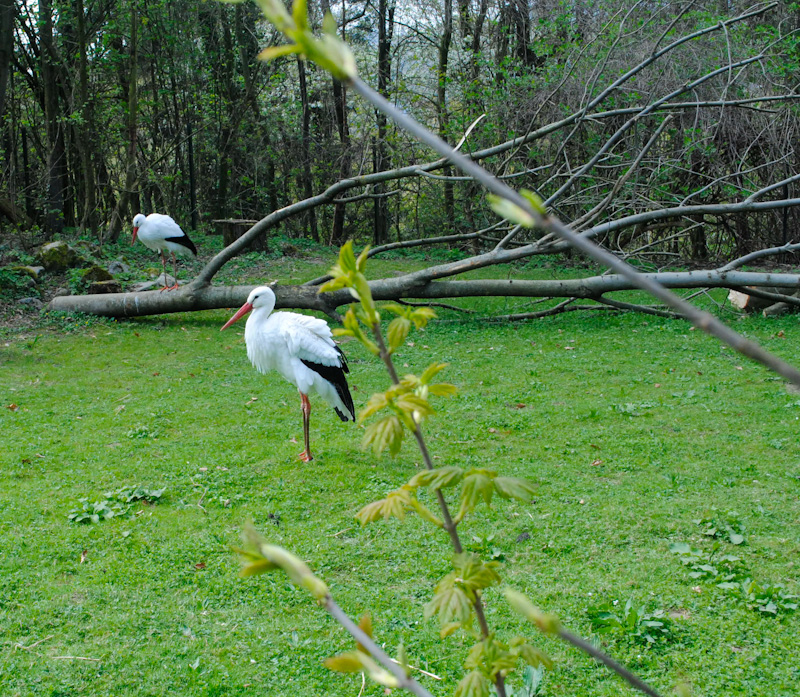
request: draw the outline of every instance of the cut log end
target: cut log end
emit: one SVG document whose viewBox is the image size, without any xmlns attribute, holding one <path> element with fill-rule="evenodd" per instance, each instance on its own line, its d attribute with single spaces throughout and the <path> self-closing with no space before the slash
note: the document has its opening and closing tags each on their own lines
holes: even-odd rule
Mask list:
<svg viewBox="0 0 800 697">
<path fill-rule="evenodd" d="M 744 292 L 735 290 L 729 290 L 728 299 L 731 305 L 744 312 L 750 314 L 761 311 L 764 317 L 778 316 L 785 313 L 798 311 L 797 305 L 783 302 L 776 302 L 771 299 L 763 298 L 748 294 Z M 774 294 L 779 294 L 796 297 L 800 297 L 800 292 L 794 292 L 789 288 L 765 288 L 761 289 Z"/>
</svg>

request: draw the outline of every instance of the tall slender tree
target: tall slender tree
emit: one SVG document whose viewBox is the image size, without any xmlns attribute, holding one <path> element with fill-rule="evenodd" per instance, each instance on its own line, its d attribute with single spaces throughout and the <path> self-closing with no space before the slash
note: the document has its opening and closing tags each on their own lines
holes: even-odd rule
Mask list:
<svg viewBox="0 0 800 697">
<path fill-rule="evenodd" d="M 395 0 L 378 0 L 378 54 L 377 85 L 379 93 L 385 97 L 389 97 L 389 87 L 391 72 L 391 52 L 394 27 Z M 385 193 L 385 185 L 379 184 L 374 187 L 375 192 L 373 237 L 375 245 L 384 243 L 388 239 L 389 221 L 389 208 Z M 374 167 L 377 172 L 391 168 L 388 139 L 388 124 L 386 116 L 376 110 L 377 138 L 374 145 Z"/>
<path fill-rule="evenodd" d="M 109 236 L 112 241 L 116 241 L 126 220 L 131 217 L 131 206 L 139 209 L 137 172 L 138 116 L 138 73 L 139 23 L 138 0 L 130 0 L 130 25 L 127 74 L 123 83 L 123 94 L 127 99 L 127 104 L 125 129 L 127 140 L 125 173 L 123 187 L 112 215 Z"/>
<path fill-rule="evenodd" d="M 14 0 L 0 0 L 0 118 L 4 114 L 5 108 L 5 100 L 9 74 L 13 51 L 13 40 L 15 9 L 15 4 Z"/>
<path fill-rule="evenodd" d="M 47 192 L 45 222 L 45 232 L 48 238 L 60 233 L 64 226 L 64 213 L 66 182 L 66 151 L 63 125 L 60 113 L 58 74 L 59 53 L 54 40 L 54 11 L 51 0 L 40 0 L 39 7 L 40 48 L 40 61 L 48 151 L 47 162 Z"/>
</svg>

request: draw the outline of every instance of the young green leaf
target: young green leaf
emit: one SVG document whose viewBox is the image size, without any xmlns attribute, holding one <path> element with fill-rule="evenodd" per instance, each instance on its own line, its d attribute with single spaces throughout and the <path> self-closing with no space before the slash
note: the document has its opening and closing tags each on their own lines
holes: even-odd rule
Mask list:
<svg viewBox="0 0 800 697">
<path fill-rule="evenodd" d="M 458 484 L 463 479 L 463 470 L 455 466 L 445 466 L 447 467 L 438 468 L 431 470 L 424 470 L 415 475 L 409 482 L 407 486 L 415 488 L 426 486 L 431 488 L 437 490 Z"/>
<path fill-rule="evenodd" d="M 426 605 L 424 609 L 424 615 L 426 619 L 437 614 L 442 627 L 455 621 L 463 623 L 469 619 L 472 611 L 472 604 L 466 592 L 459 586 L 453 584 L 450 573 L 437 585 L 434 596 Z"/>
<path fill-rule="evenodd" d="M 519 192 L 531 205 L 536 212 L 543 216 L 547 216 L 547 211 L 543 201 L 537 194 L 527 189 L 522 188 Z"/>
<path fill-rule="evenodd" d="M 444 397 L 451 396 L 457 393 L 458 389 L 454 385 L 447 383 L 435 383 L 427 386 L 428 391 L 431 395 Z"/>
<path fill-rule="evenodd" d="M 410 506 L 425 520 L 441 528 L 444 528 L 444 523 L 438 518 L 425 506 L 414 497 L 412 496 L 410 500 Z"/>
<path fill-rule="evenodd" d="M 453 697 L 489 697 L 490 691 L 490 684 L 487 678 L 479 671 L 471 671 L 464 676 L 459 682 Z"/>
<path fill-rule="evenodd" d="M 384 669 L 378 664 L 367 654 L 361 651 L 357 650 L 348 652 L 324 660 L 324 664 L 328 669 L 339 672 L 357 672 L 364 671 L 373 681 L 390 688 L 394 688 L 399 686 L 398 680 L 390 673 Z"/>
<path fill-rule="evenodd" d="M 372 245 L 366 245 L 359 255 L 356 261 L 356 269 L 358 272 L 363 274 L 365 272 L 366 268 L 367 261 L 369 257 L 369 251 Z M 335 32 L 329 32 L 334 34 Z"/>
<path fill-rule="evenodd" d="M 496 476 L 496 473 L 483 469 L 472 469 L 465 474 L 463 482 L 463 486 L 461 495 L 459 512 L 455 519 L 460 522 L 466 514 L 472 511 L 477 505 L 482 498 L 488 507 L 491 505 L 491 501 L 494 490 L 493 480 Z"/>
<path fill-rule="evenodd" d="M 286 44 L 282 45 L 268 47 L 264 49 L 257 55 L 257 59 L 263 61 L 270 61 L 288 55 L 299 53 L 301 49 L 297 44 Z"/>
<path fill-rule="evenodd" d="M 387 310 L 401 317 L 406 317 L 408 313 L 409 308 L 393 301 L 388 303 L 380 305 L 383 310 Z"/>
<path fill-rule="evenodd" d="M 391 688 L 395 688 L 399 686 L 399 682 L 397 678 L 382 667 L 370 657 L 364 654 L 360 654 L 360 659 L 365 672 L 373 681 L 386 687 Z"/>
<path fill-rule="evenodd" d="M 364 507 L 356 514 L 356 518 L 364 525 L 375 521 L 382 517 L 387 520 L 391 517 L 395 517 L 402 521 L 405 517 L 406 510 L 410 507 L 411 495 L 410 491 L 405 488 L 401 488 L 387 494 L 386 498 L 371 503 Z"/>
<path fill-rule="evenodd" d="M 480 558 L 475 555 L 462 553 L 454 556 L 454 581 L 462 587 L 473 602 L 476 598 L 476 592 L 491 586 L 500 581 L 500 577 L 496 571 L 498 562 L 482 562 Z"/>
<path fill-rule="evenodd" d="M 353 248 L 353 244 L 352 240 L 349 240 L 344 243 L 340 249 L 338 261 L 338 266 L 334 266 L 330 273 L 333 275 L 339 275 L 335 273 L 338 267 L 339 273 L 351 276 L 357 272 L 356 260 Z"/>
<path fill-rule="evenodd" d="M 506 198 L 493 194 L 487 194 L 487 199 L 491 207 L 497 214 L 513 223 L 526 228 L 533 228 L 536 222 L 535 218 L 521 207 Z"/>
<path fill-rule="evenodd" d="M 523 479 L 511 477 L 506 477 L 498 476 L 493 480 L 496 492 L 503 498 L 513 498 L 524 502 L 528 502 L 532 500 L 535 491 L 533 484 Z"/>
<path fill-rule="evenodd" d="M 373 634 L 371 616 L 366 612 L 359 620 L 358 626 L 368 637 L 372 638 Z M 357 650 L 368 655 L 369 651 L 357 641 Z"/>
<path fill-rule="evenodd" d="M 434 413 L 427 400 L 420 396 L 415 394 L 405 394 L 398 397 L 395 402 L 396 407 L 406 414 L 410 414 L 417 411 L 422 417 L 426 417 Z"/>
<path fill-rule="evenodd" d="M 556 634 L 560 629 L 560 623 L 556 617 L 542 612 L 523 594 L 507 587 L 503 592 L 510 606 L 519 614 L 535 625 L 543 632 L 549 634 Z"/>
<path fill-rule="evenodd" d="M 292 10 L 292 17 L 298 30 L 303 31 L 308 31 L 310 27 L 309 26 L 306 0 L 294 0 Z"/>
<path fill-rule="evenodd" d="M 327 11 L 324 16 L 322 23 L 322 31 L 326 34 L 336 36 L 338 31 L 338 27 L 336 21 L 331 12 Z"/>
<path fill-rule="evenodd" d="M 333 671 L 345 673 L 358 672 L 363 671 L 363 666 L 358 651 L 350 651 L 325 659 L 324 664 L 326 668 Z"/>
<path fill-rule="evenodd" d="M 349 279 L 345 276 L 337 276 L 321 285 L 318 291 L 319 293 L 336 291 L 349 285 Z"/>
<path fill-rule="evenodd" d="M 369 425 L 366 429 L 362 441 L 362 447 L 366 449 L 371 446 L 375 454 L 378 455 L 388 448 L 391 455 L 395 456 L 399 453 L 402 443 L 404 432 L 400 419 L 397 415 L 389 415 L 382 419 Z"/>
<path fill-rule="evenodd" d="M 294 23 L 281 0 L 256 0 L 256 1 L 265 17 L 269 21 L 282 33 L 295 29 Z"/>
<path fill-rule="evenodd" d="M 526 643 L 518 647 L 513 650 L 517 655 L 529 665 L 535 668 L 543 666 L 550 670 L 553 666 L 553 660 L 542 651 Z"/>
<path fill-rule="evenodd" d="M 414 323 L 417 329 L 421 329 L 425 327 L 430 320 L 436 317 L 436 313 L 432 308 L 426 307 L 414 308 L 410 313 L 409 317 Z"/>
<path fill-rule="evenodd" d="M 357 423 L 360 425 L 368 418 L 374 414 L 388 406 L 389 402 L 385 394 L 378 393 L 374 393 L 370 398 L 366 406 L 359 412 Z"/>
<path fill-rule="evenodd" d="M 411 671 L 408 661 L 407 653 L 403 643 L 401 643 L 398 648 L 397 655 L 397 663 L 402 667 L 406 674 L 406 676 L 409 676 Z"/>
<path fill-rule="evenodd" d="M 429 365 L 422 374 L 419 379 L 421 384 L 429 384 L 436 375 L 448 366 L 448 363 L 436 362 Z"/>
<path fill-rule="evenodd" d="M 380 320 L 380 316 L 376 309 L 369 284 L 365 276 L 359 272 L 353 272 L 352 277 L 353 288 L 361 302 L 364 313 L 362 319 L 367 326 L 371 327 Z M 355 266 L 355 259 L 353 263 Z"/>
<path fill-rule="evenodd" d="M 446 624 L 441 628 L 440 633 L 440 638 L 444 639 L 452 634 L 462 627 L 462 622 L 451 622 Z"/>
<path fill-rule="evenodd" d="M 389 353 L 393 353 L 404 344 L 410 330 L 411 325 L 411 321 L 404 317 L 398 317 L 390 322 L 387 332 L 387 336 L 389 344 Z"/>
<path fill-rule="evenodd" d="M 365 335 L 360 326 L 356 311 L 351 304 L 343 319 L 343 324 L 344 328 L 335 328 L 333 331 L 334 336 L 351 336 L 356 338 L 363 345 L 375 355 L 379 355 L 380 351 L 377 345 Z M 342 284 L 348 285 L 349 281 L 345 278 Z M 338 281 L 339 279 L 333 279 Z"/>
<path fill-rule="evenodd" d="M 325 33 L 316 44 L 321 51 L 308 57 L 339 80 L 344 80 L 355 78 L 358 74 L 357 66 L 352 52 L 347 44 L 334 35 Z"/>
<path fill-rule="evenodd" d="M 245 543 L 244 549 L 238 551 L 244 561 L 249 562 L 240 573 L 244 577 L 261 573 L 278 568 L 282 569 L 290 578 L 294 584 L 309 591 L 319 601 L 323 601 L 328 595 L 327 586 L 311 572 L 307 565 L 294 555 L 280 547 L 268 544 L 255 530 L 251 525 L 246 525 L 243 535 Z"/>
</svg>

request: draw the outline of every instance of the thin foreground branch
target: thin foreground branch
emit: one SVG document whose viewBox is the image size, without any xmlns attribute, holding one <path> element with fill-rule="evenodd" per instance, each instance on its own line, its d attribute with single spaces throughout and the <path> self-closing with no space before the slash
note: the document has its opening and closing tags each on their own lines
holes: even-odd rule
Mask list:
<svg viewBox="0 0 800 697">
<path fill-rule="evenodd" d="M 573 645 L 591 656 L 622 677 L 631 685 L 645 694 L 651 697 L 661 697 L 660 694 L 635 674 L 629 670 L 589 642 L 582 638 L 562 628 L 558 629 L 558 636 L 564 641 Z"/>
<path fill-rule="evenodd" d="M 398 680 L 399 687 L 413 693 L 419 697 L 433 697 L 433 695 L 411 677 L 406 675 L 405 670 L 388 656 L 379 645 L 350 618 L 333 599 L 329 594 L 325 599 L 324 607 L 334 619 L 364 647 L 372 657 L 376 660 Z"/>
</svg>

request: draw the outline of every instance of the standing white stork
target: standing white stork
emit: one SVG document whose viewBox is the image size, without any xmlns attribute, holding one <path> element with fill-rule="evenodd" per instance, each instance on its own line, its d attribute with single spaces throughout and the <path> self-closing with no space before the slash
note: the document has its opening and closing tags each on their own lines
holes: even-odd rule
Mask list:
<svg viewBox="0 0 800 697">
<path fill-rule="evenodd" d="M 330 328 L 325 320 L 290 312 L 273 312 L 276 300 L 274 292 L 268 286 L 259 286 L 250 293 L 246 302 L 225 324 L 220 331 L 224 330 L 246 314 L 252 311 L 246 322 L 245 337 L 248 358 L 260 373 L 276 370 L 298 389 L 301 396 L 305 450 L 298 456 L 305 462 L 312 460 L 309 441 L 309 424 L 311 408 L 307 393 L 313 390 L 331 406 L 342 421 L 355 420 L 354 406 L 345 375 L 349 371 L 345 356 L 333 340 Z"/>
<path fill-rule="evenodd" d="M 146 247 L 160 252 L 165 281 L 165 285 L 161 290 L 178 289 L 176 270 L 176 255 L 183 256 L 197 255 L 197 250 L 194 244 L 175 221 L 169 216 L 161 214 L 153 213 L 145 217 L 141 212 L 133 218 L 133 231 L 132 244 L 136 242 L 137 236 Z M 165 258 L 164 254 L 165 250 L 172 254 L 174 286 L 168 286 L 166 281 Z"/>
</svg>

